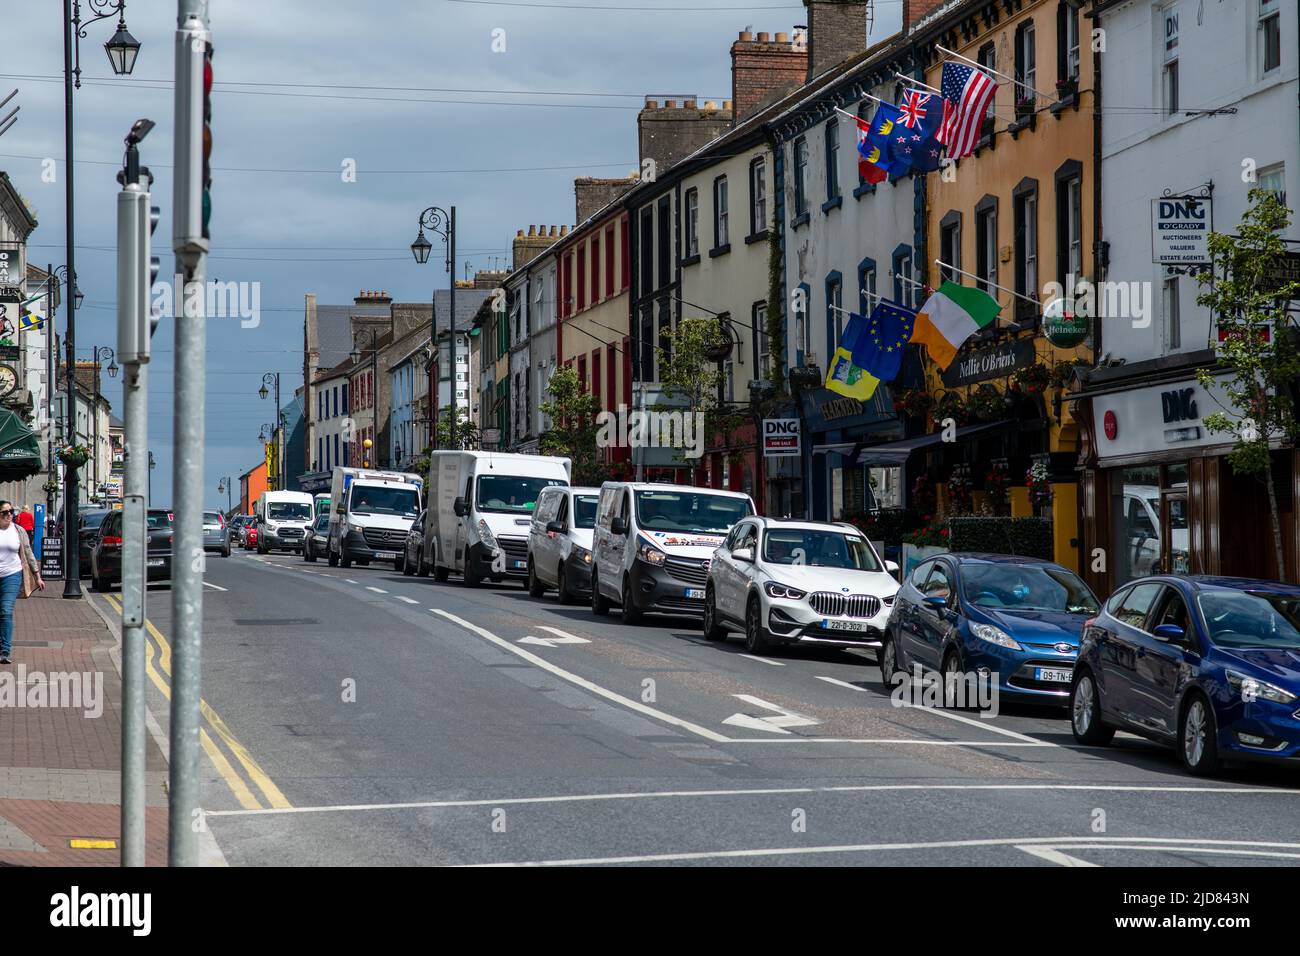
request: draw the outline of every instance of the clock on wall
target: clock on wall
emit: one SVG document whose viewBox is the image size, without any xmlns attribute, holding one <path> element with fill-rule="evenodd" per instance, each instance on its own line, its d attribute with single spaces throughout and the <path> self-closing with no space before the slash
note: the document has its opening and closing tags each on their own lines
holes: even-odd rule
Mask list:
<svg viewBox="0 0 1300 956">
<path fill-rule="evenodd" d="M 18 375 L 14 368 L 8 365 L 0 365 L 0 398 L 6 397 L 16 389 L 18 382 Z"/>
</svg>

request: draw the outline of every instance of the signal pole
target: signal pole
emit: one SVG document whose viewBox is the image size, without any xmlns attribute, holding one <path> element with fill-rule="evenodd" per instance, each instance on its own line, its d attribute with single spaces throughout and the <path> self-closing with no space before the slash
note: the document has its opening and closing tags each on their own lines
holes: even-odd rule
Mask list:
<svg viewBox="0 0 1300 956">
<path fill-rule="evenodd" d="M 174 650 L 169 781 L 169 865 L 193 866 L 198 864 L 198 835 L 205 827 L 199 802 L 201 667 L 204 551 L 202 541 L 205 387 L 206 258 L 209 249 L 210 183 L 210 104 L 212 47 L 207 22 L 207 0 L 179 0 L 175 52 L 175 118 L 173 250 L 185 284 L 182 308 L 176 318 L 173 497 L 174 505 L 174 560 L 171 592 Z"/>
</svg>

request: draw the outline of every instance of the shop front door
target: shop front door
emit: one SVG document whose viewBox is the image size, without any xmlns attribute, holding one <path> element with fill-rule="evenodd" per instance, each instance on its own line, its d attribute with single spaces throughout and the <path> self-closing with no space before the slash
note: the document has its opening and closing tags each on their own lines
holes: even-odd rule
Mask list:
<svg viewBox="0 0 1300 956">
<path fill-rule="evenodd" d="M 1188 497 L 1185 489 L 1162 491 L 1160 520 L 1161 542 L 1161 569 L 1165 574 L 1191 574 L 1191 563 L 1189 547 L 1188 514 Z"/>
</svg>

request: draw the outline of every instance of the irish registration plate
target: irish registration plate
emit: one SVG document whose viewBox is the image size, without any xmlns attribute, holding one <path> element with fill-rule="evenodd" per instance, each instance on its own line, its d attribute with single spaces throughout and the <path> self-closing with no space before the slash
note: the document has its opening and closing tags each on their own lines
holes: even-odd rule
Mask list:
<svg viewBox="0 0 1300 956">
<path fill-rule="evenodd" d="M 513 569 L 525 569 L 527 566 L 527 562 L 523 560 L 514 560 L 513 563 Z"/>
<path fill-rule="evenodd" d="M 705 597 L 705 591 L 702 589 L 685 589 L 684 595 L 687 599 L 698 600 L 703 600 Z"/>
<path fill-rule="evenodd" d="M 864 632 L 868 630 L 869 626 L 867 621 L 823 619 L 822 625 L 824 629 L 838 631 Z"/>
<path fill-rule="evenodd" d="M 387 559 L 390 560 L 396 559 L 398 553 L 394 552 L 384 552 L 376 552 L 376 558 L 383 560 Z"/>
<path fill-rule="evenodd" d="M 149 567 L 160 567 L 165 565 L 165 559 L 149 559 L 147 563 Z"/>
<path fill-rule="evenodd" d="M 1035 668 L 1035 680 L 1044 682 L 1057 683 L 1070 683 L 1072 679 L 1072 669 Z"/>
</svg>

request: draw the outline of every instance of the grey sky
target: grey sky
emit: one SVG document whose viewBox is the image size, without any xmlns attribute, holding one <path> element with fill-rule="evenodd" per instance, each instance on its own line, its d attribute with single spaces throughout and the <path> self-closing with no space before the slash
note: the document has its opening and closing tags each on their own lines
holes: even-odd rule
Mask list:
<svg viewBox="0 0 1300 956">
<path fill-rule="evenodd" d="M 256 397 L 263 372 L 280 370 L 286 397 L 301 383 L 302 299 L 310 291 L 325 303 L 349 302 L 361 289 L 385 289 L 399 301 L 425 301 L 434 287 L 446 287 L 440 248 L 423 268 L 408 253 L 419 211 L 430 204 L 458 206 L 460 272 L 505 262 L 515 230 L 533 223 L 573 223 L 573 177 L 624 175 L 637 165 L 635 117 L 643 94 L 730 98 L 729 45 L 741 28 L 776 32 L 806 21 L 802 4 L 760 0 L 746 9 L 735 0 L 614 0 L 598 9 L 546 9 L 444 0 L 348 2 L 344 0 L 210 0 L 215 79 L 212 279 L 261 283 L 262 324 L 253 330 L 226 319 L 209 323 L 206 486 L 213 505 L 221 476 L 237 477 L 260 458 L 257 430 L 274 419 L 272 403 Z M 163 258 L 162 279 L 170 276 L 171 143 L 174 0 L 127 0 L 127 25 L 143 46 L 132 78 L 115 81 L 102 48 L 115 22 L 92 24 L 82 45 L 83 87 L 75 93 L 78 269 L 87 304 L 78 315 L 78 358 L 90 358 L 94 345 L 115 345 L 115 192 L 123 137 L 135 119 L 148 116 L 159 124 L 143 146 L 143 161 L 155 172 L 154 202 L 163 209 L 155 249 Z M 41 220 L 28 252 L 37 265 L 64 262 L 64 218 L 61 0 L 20 3 L 5 3 L 7 50 L 0 97 L 19 87 L 20 120 L 0 141 L 0 162 Z M 156 503 L 170 502 L 173 329 L 165 318 L 153 342 L 150 427 Z M 886 36 L 897 27 L 900 4 L 878 1 L 874 36 Z M 357 183 L 343 183 L 340 163 L 356 159 Z M 42 159 L 57 161 L 58 182 L 42 181 Z M 106 381 L 108 396 L 120 414 L 119 383 Z M 505 52 L 492 52 L 495 29 L 504 30 Z M 584 95 L 532 95 L 541 91 Z"/>
</svg>

